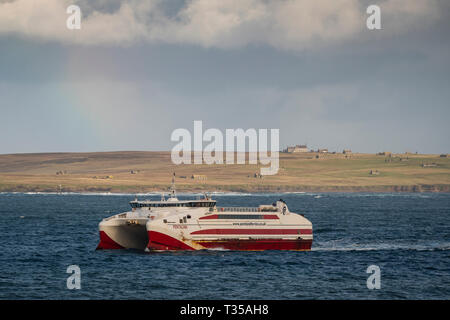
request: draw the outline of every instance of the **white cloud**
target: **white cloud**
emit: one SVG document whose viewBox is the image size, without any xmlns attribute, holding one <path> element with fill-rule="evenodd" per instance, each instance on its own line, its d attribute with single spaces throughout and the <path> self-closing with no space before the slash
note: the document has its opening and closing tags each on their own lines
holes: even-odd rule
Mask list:
<svg viewBox="0 0 450 320">
<path fill-rule="evenodd" d="M 359 0 L 335 0 L 331 1 L 301 0 L 196 0 L 187 1 L 174 15 L 167 14 L 165 8 L 166 3 L 161 0 L 146 1 L 142 0 L 120 0 L 109 2 L 102 0 L 94 0 L 87 2 L 80 0 L 0 0 L 0 34 L 12 34 L 38 39 L 85 45 L 128 45 L 140 42 L 158 42 L 191 44 L 207 47 L 229 48 L 255 44 L 269 45 L 281 49 L 299 50 L 325 46 L 362 37 L 363 32 L 369 32 L 365 27 L 366 18 L 365 7 Z M 386 0 L 380 3 L 382 14 L 383 37 L 403 32 L 412 26 L 421 27 L 424 22 L 434 21 L 439 17 L 438 0 Z M 84 14 L 81 30 L 67 30 L 66 25 L 66 8 L 73 3 L 79 4 Z M 115 10 L 107 10 L 108 6 L 112 8 L 112 3 L 116 4 Z"/>
</svg>

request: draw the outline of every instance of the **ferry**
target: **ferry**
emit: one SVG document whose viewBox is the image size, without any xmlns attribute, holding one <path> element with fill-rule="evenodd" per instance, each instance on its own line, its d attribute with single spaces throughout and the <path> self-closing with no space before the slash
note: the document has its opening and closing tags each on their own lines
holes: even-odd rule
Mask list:
<svg viewBox="0 0 450 320">
<path fill-rule="evenodd" d="M 312 223 L 301 214 L 290 212 L 286 202 L 281 199 L 269 205 L 261 205 L 257 207 L 217 207 L 216 201 L 206 194 L 203 199 L 191 200 L 179 200 L 176 196 L 173 179 L 170 197 L 166 200 L 163 195 L 161 201 L 136 201 L 129 202 L 133 210 L 104 219 L 99 225 L 100 235 L 100 242 L 97 249 L 118 249 L 129 248 L 152 251 L 206 250 L 204 249 L 222 250 L 311 250 L 313 235 Z"/>
<path fill-rule="evenodd" d="M 270 205 L 261 205 L 257 207 L 216 207 L 204 208 L 191 213 L 178 213 L 159 219 L 148 221 L 146 225 L 149 240 L 147 248 L 149 251 L 218 249 L 231 250 L 310 250 L 313 238 L 312 223 L 303 216 L 289 211 L 287 204 L 281 199 Z"/>
<path fill-rule="evenodd" d="M 174 184 L 174 180 L 172 180 L 172 187 L 168 199 L 162 194 L 160 201 L 139 201 L 136 199 L 130 202 L 131 210 L 103 219 L 99 224 L 99 229 L 100 241 L 96 249 L 132 249 L 145 250 L 149 242 L 146 226 L 148 221 L 154 221 L 178 214 L 193 214 L 206 208 L 215 207 L 216 201 L 209 198 L 205 193 L 204 199 L 188 200 L 179 200 L 176 195 Z"/>
</svg>

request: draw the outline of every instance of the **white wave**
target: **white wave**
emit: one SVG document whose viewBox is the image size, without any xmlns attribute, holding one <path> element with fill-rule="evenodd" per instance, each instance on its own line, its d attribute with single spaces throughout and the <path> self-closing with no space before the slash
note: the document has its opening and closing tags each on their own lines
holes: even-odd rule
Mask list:
<svg viewBox="0 0 450 320">
<path fill-rule="evenodd" d="M 282 192 L 284 193 L 280 193 L 283 194 L 306 194 L 306 192 Z"/>
<path fill-rule="evenodd" d="M 357 193 L 359 192 L 354 193 L 348 192 L 350 193 L 345 193 L 338 192 L 340 193 L 334 193 L 337 195 L 346 197 L 350 198 L 355 197 L 365 197 L 386 198 L 392 197 L 407 198 L 432 198 L 433 196 L 434 195 L 438 195 L 442 193 L 406 193 L 401 192 L 383 193 Z"/>
<path fill-rule="evenodd" d="M 342 197 L 348 198 L 367 197 L 384 198 L 389 197 L 414 198 L 429 198 L 447 196 L 449 194 L 439 193 L 429 193 L 425 194 L 421 193 L 349 193 L 338 192 L 322 193 L 300 192 L 287 192 L 265 193 L 225 192 L 216 191 L 207 193 L 215 197 L 225 197 L 229 196 L 240 197 L 246 197 L 250 196 L 257 197 L 280 197 L 288 195 L 293 196 L 310 196 L 317 199 L 322 197 L 325 195 L 335 198 Z M 103 196 L 136 196 L 140 197 L 151 196 L 161 196 L 162 193 L 169 195 L 169 191 L 153 191 L 155 192 L 141 193 L 123 193 L 101 192 L 0 192 L 0 195 L 64 195 Z M 182 196 L 202 196 L 204 192 L 177 192 L 177 195 Z"/>
<path fill-rule="evenodd" d="M 445 250 L 450 250 L 450 243 L 444 243 L 440 244 L 423 245 L 411 244 L 387 244 L 365 245 L 347 245 L 339 246 L 341 245 L 333 246 L 319 246 L 317 247 L 313 245 L 311 251 L 372 251 L 395 250 L 407 250 L 424 251 Z"/>
<path fill-rule="evenodd" d="M 208 251 L 229 251 L 231 250 L 224 248 L 218 247 L 216 248 L 211 248 L 205 249 Z"/>
</svg>

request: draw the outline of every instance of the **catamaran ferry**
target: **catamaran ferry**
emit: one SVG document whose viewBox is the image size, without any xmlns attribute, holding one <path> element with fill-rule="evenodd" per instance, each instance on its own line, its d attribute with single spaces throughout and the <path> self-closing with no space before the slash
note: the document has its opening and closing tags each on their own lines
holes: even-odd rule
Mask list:
<svg viewBox="0 0 450 320">
<path fill-rule="evenodd" d="M 97 249 L 119 249 L 128 248 L 152 251 L 183 250 L 222 249 L 231 250 L 310 250 L 313 238 L 312 223 L 302 215 L 290 212 L 286 203 L 281 199 L 270 205 L 261 205 L 257 207 L 216 207 L 216 201 L 205 194 L 204 199 L 190 200 L 179 200 L 176 195 L 173 180 L 169 199 L 162 196 L 161 201 L 130 201 L 131 211 L 112 216 L 101 221 L 99 225 L 100 237 L 100 242 Z"/>
</svg>

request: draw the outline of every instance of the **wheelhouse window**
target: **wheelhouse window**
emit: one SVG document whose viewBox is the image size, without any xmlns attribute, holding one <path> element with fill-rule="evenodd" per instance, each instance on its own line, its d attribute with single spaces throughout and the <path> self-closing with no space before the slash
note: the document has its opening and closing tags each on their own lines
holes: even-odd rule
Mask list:
<svg viewBox="0 0 450 320">
<path fill-rule="evenodd" d="M 141 208 L 145 207 L 152 208 L 175 207 L 208 207 L 212 208 L 216 205 L 216 201 L 194 201 L 196 202 L 192 202 L 170 203 L 146 203 L 134 202 L 130 202 L 130 206 L 133 208 Z"/>
</svg>

